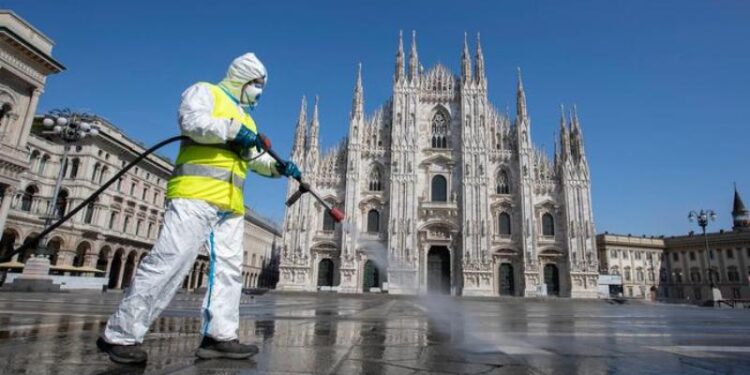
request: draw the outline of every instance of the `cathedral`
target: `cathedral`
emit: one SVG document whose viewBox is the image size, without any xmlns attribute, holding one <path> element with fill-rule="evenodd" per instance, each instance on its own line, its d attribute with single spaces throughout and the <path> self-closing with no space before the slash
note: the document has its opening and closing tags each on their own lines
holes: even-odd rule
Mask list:
<svg viewBox="0 0 750 375">
<path fill-rule="evenodd" d="M 553 159 L 531 142 L 531 122 L 519 68 L 515 116 L 500 112 L 489 102 L 484 57 L 478 36 L 473 59 L 465 37 L 459 76 L 440 64 L 424 70 L 418 56 L 416 38 L 413 32 L 408 59 L 404 53 L 403 38 L 399 36 L 391 98 L 371 114 L 364 114 L 364 91 L 361 64 L 357 72 L 347 137 L 332 149 L 320 153 L 317 97 L 309 125 L 304 97 L 298 120 L 291 158 L 302 168 L 304 177 L 328 203 L 343 210 L 347 216 L 342 224 L 335 223 L 309 194 L 286 210 L 278 289 L 308 291 L 323 290 L 344 293 L 383 292 L 394 294 L 445 294 L 471 296 L 554 296 L 578 298 L 597 298 L 598 264 L 591 201 L 590 175 L 577 113 L 562 111 Z M 297 191 L 298 183 L 290 179 L 287 195 Z"/>
</svg>

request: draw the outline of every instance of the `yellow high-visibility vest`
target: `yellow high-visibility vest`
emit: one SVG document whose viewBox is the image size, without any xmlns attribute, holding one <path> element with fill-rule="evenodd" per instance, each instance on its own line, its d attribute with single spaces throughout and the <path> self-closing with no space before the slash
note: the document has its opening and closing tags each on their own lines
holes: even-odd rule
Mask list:
<svg viewBox="0 0 750 375">
<path fill-rule="evenodd" d="M 222 209 L 240 214 L 244 214 L 243 186 L 248 168 L 248 162 L 242 159 L 236 151 L 226 144 L 218 144 L 209 145 L 188 141 L 181 144 L 174 171 L 167 185 L 167 198 L 184 198 L 204 200 Z M 222 119 L 233 119 L 241 124 L 257 134 L 256 126 L 252 118 L 242 110 L 238 106 L 219 86 L 207 83 L 200 83 L 207 86 L 213 95 L 214 103 L 212 117 Z"/>
</svg>

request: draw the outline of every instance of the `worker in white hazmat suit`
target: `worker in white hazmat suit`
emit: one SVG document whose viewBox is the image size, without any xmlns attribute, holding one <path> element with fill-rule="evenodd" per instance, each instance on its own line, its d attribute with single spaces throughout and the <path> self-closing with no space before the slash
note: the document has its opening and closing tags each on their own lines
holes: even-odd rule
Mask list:
<svg viewBox="0 0 750 375">
<path fill-rule="evenodd" d="M 202 340 L 196 354 L 202 358 L 248 358 L 259 351 L 255 345 L 240 344 L 238 340 L 239 310 L 242 282 L 244 210 L 243 187 L 247 169 L 267 177 L 302 177 L 295 163 L 287 162 L 283 167 L 259 149 L 256 124 L 246 111 L 257 104 L 267 80 L 266 69 L 253 53 L 248 53 L 233 60 L 225 79 L 216 85 L 207 83 L 196 83 L 183 93 L 179 111 L 179 123 L 182 133 L 190 138 L 181 144 L 174 171 L 167 188 L 168 203 L 163 228 L 152 250 L 140 263 L 131 285 L 118 308 L 110 318 L 102 336 L 97 342 L 99 348 L 107 353 L 113 361 L 124 363 L 144 363 L 148 357 L 140 345 L 151 324 L 168 304 L 192 267 L 202 245 L 206 244 L 210 258 L 207 291 L 202 308 Z"/>
</svg>

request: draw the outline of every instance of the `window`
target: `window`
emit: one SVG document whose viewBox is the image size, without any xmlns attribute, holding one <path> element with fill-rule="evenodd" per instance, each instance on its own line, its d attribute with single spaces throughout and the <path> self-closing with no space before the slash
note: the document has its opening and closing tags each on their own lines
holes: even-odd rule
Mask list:
<svg viewBox="0 0 750 375">
<path fill-rule="evenodd" d="M 138 219 L 136 224 L 135 235 L 138 236 L 140 235 L 140 231 L 142 226 L 142 222 L 144 222 L 140 219 Z"/>
<path fill-rule="evenodd" d="M 655 279 L 655 274 L 653 269 L 649 269 L 648 272 L 648 281 L 653 282 Z"/>
<path fill-rule="evenodd" d="M 439 111 L 434 115 L 432 122 L 432 140 L 431 144 L 432 148 L 440 148 L 444 149 L 448 147 L 447 141 L 448 137 L 448 120 L 446 115 L 443 112 Z"/>
<path fill-rule="evenodd" d="M 674 274 L 674 279 L 675 283 L 682 283 L 682 274 L 681 269 L 675 269 Z"/>
<path fill-rule="evenodd" d="M 730 282 L 739 282 L 740 279 L 738 269 L 736 266 L 729 266 L 727 272 L 727 277 Z"/>
<path fill-rule="evenodd" d="M 155 191 L 153 197 L 153 204 L 156 205 L 157 205 L 157 201 L 159 197 L 159 195 L 158 191 Z"/>
<path fill-rule="evenodd" d="M 507 236 L 511 235 L 511 219 L 509 214 L 505 212 L 501 212 L 498 219 L 499 223 L 499 234 Z"/>
<path fill-rule="evenodd" d="M 122 191 L 122 188 L 123 178 L 120 178 L 117 183 L 117 191 L 120 192 Z"/>
<path fill-rule="evenodd" d="M 128 229 L 130 218 L 129 216 L 125 216 L 124 222 L 123 223 L 123 227 L 122 231 L 126 234 Z"/>
<path fill-rule="evenodd" d="M 134 196 L 135 192 L 136 184 L 134 181 L 132 184 L 131 182 L 130 195 L 133 196 Z"/>
<path fill-rule="evenodd" d="M 72 162 L 70 176 L 71 179 L 75 179 L 77 177 L 80 165 L 80 160 L 77 158 L 76 158 L 72 160 Z"/>
<path fill-rule="evenodd" d="M 367 232 L 370 233 L 378 233 L 379 229 L 380 215 L 378 211 L 374 209 L 373 209 L 368 212 L 367 217 Z"/>
<path fill-rule="evenodd" d="M 148 226 L 147 238 L 152 238 L 153 230 L 153 222 L 150 222 Z"/>
<path fill-rule="evenodd" d="M 691 282 L 696 283 L 700 283 L 701 281 L 701 274 L 698 268 L 691 268 L 690 272 L 690 276 Z"/>
<path fill-rule="evenodd" d="M 87 205 L 84 217 L 84 223 L 88 224 L 92 224 L 94 210 L 94 206 L 93 202 Z"/>
<path fill-rule="evenodd" d="M 48 162 L 50 157 L 48 155 L 44 155 L 39 164 L 38 173 L 39 175 L 43 176 L 45 171 L 46 165 Z"/>
<path fill-rule="evenodd" d="M 618 254 L 617 250 L 611 250 L 610 253 L 610 257 L 614 259 L 616 259 Z"/>
<path fill-rule="evenodd" d="M 447 202 L 447 181 L 445 177 L 441 175 L 437 175 L 432 178 L 431 188 L 432 198 L 432 202 Z"/>
<path fill-rule="evenodd" d="M 642 282 L 644 281 L 644 274 L 642 269 L 638 268 L 636 272 L 637 281 Z"/>
<path fill-rule="evenodd" d="M 673 261 L 678 261 L 679 259 L 679 255 L 676 251 L 674 254 L 673 252 Z"/>
<path fill-rule="evenodd" d="M 501 170 L 498 174 L 497 180 L 496 191 L 497 194 L 510 194 L 510 189 L 508 175 L 506 171 L 505 170 Z"/>
<path fill-rule="evenodd" d="M 732 294 L 734 299 L 738 299 L 741 298 L 740 288 L 732 288 Z"/>
<path fill-rule="evenodd" d="M 102 184 L 108 177 L 108 166 L 107 168 L 106 166 L 102 168 L 99 178 L 99 183 Z"/>
<path fill-rule="evenodd" d="M 635 259 L 637 260 L 641 260 L 642 256 L 642 252 L 638 251 L 636 252 L 635 253 Z"/>
<path fill-rule="evenodd" d="M 323 211 L 323 230 L 326 231 L 331 231 L 335 230 L 335 222 L 331 216 L 325 211 Z"/>
<path fill-rule="evenodd" d="M 368 186 L 370 191 L 380 191 L 382 190 L 381 181 L 381 176 L 380 169 L 376 166 L 374 166 L 371 171 L 369 175 L 368 182 Z"/>
<path fill-rule="evenodd" d="M 61 217 L 65 215 L 66 207 L 67 209 L 68 199 L 68 192 L 65 190 L 61 190 L 58 194 L 57 200 L 55 206 L 55 214 L 57 217 Z"/>
<path fill-rule="evenodd" d="M 23 211 L 30 212 L 35 194 L 39 192 L 36 186 L 31 185 L 26 188 L 23 195 L 21 199 L 21 210 Z"/>
<path fill-rule="evenodd" d="M 96 182 L 98 180 L 99 172 L 101 167 L 100 163 L 96 163 L 93 170 L 91 180 L 92 182 Z"/>
<path fill-rule="evenodd" d="M 256 263 L 256 254 L 253 254 L 252 257 L 251 266 L 255 267 Z"/>
<path fill-rule="evenodd" d="M 625 267 L 624 272 L 624 276 L 626 281 L 631 281 L 632 276 L 631 275 L 631 271 L 630 267 Z"/>
<path fill-rule="evenodd" d="M 545 213 L 542 217 L 542 228 L 543 236 L 554 236 L 554 220 L 551 214 L 547 213 Z"/>
<path fill-rule="evenodd" d="M 646 255 L 648 261 L 652 261 L 653 259 L 653 254 L 649 252 Z"/>
<path fill-rule="evenodd" d="M 696 255 L 694 251 L 690 251 L 689 253 L 689 257 L 690 261 L 695 261 L 696 259 Z"/>
<path fill-rule="evenodd" d="M 612 268 L 610 272 L 611 275 L 620 275 L 620 273 L 618 267 L 617 268 L 616 266 Z"/>
<path fill-rule="evenodd" d="M 713 250 L 709 250 L 709 256 L 712 261 L 714 258 L 714 252 Z"/>
<path fill-rule="evenodd" d="M 117 213 L 116 212 L 112 212 L 110 215 L 109 226 L 108 224 L 109 229 L 113 229 L 116 222 L 117 217 Z"/>
<path fill-rule="evenodd" d="M 726 255 L 727 259 L 732 259 L 734 258 L 734 254 L 732 249 L 727 249 L 726 251 Z"/>
<path fill-rule="evenodd" d="M 142 197 L 141 199 L 145 201 L 149 191 L 149 189 L 148 187 L 144 187 L 143 191 L 142 192 Z"/>
</svg>

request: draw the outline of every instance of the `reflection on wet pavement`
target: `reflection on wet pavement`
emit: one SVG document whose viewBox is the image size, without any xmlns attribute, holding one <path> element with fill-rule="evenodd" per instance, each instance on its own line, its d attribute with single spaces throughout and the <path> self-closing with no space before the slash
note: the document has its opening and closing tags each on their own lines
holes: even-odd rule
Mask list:
<svg viewBox="0 0 750 375">
<path fill-rule="evenodd" d="M 539 300 L 505 299 L 500 300 L 399 298 L 380 295 L 346 296 L 331 294 L 268 294 L 252 299 L 242 299 L 240 337 L 242 341 L 258 343 L 262 351 L 250 361 L 196 360 L 194 351 L 198 343 L 200 297 L 180 294 L 154 325 L 143 346 L 149 352 L 149 364 L 144 368 L 115 365 L 96 349 L 94 342 L 121 296 L 114 294 L 97 295 L 0 293 L 0 356 L 5 359 L 0 366 L 0 372 L 18 374 L 154 374 L 158 373 L 213 374 L 295 373 L 336 374 L 460 374 L 687 373 L 750 373 L 750 315 L 747 310 L 720 310 L 682 306 L 634 304 L 612 305 L 601 301 Z"/>
</svg>

